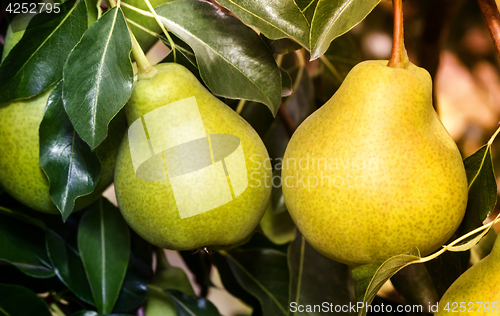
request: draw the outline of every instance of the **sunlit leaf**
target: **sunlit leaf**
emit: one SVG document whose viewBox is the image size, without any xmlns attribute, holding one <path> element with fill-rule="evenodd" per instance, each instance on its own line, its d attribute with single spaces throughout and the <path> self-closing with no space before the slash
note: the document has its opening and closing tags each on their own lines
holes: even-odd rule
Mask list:
<svg viewBox="0 0 500 316">
<path fill-rule="evenodd" d="M 348 31 L 364 19 L 381 0 L 319 0 L 315 9 L 314 16 L 311 25 L 311 60 L 317 59 L 326 52 L 330 44 L 334 39 Z"/>
</svg>

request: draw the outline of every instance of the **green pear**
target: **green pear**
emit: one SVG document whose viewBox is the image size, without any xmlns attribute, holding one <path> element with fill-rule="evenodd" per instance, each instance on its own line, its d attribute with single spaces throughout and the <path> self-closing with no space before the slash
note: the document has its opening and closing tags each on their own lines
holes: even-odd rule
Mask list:
<svg viewBox="0 0 500 316">
<path fill-rule="evenodd" d="M 284 154 L 282 177 L 284 198 L 291 216 L 298 228 L 313 247 L 324 255 L 337 261 L 351 265 L 357 265 L 385 260 L 394 255 L 403 253 L 416 246 L 424 256 L 437 249 L 451 237 L 462 221 L 467 204 L 468 184 L 462 159 L 456 145 L 442 124 L 432 106 L 432 85 L 431 78 L 427 71 L 410 63 L 398 68 L 389 67 L 387 61 L 365 61 L 355 66 L 347 76 L 341 86 L 331 99 L 302 123 L 293 135 Z"/>
<path fill-rule="evenodd" d="M 154 18 L 143 15 L 137 12 L 126 7 L 122 6 L 122 9 L 126 18 L 130 19 L 144 27 L 154 32 L 158 33 L 162 33 L 161 29 L 159 25 Z M 159 40 L 155 37 L 134 25 L 129 23 L 129 25 L 134 34 L 142 49 L 146 52 Z M 149 9 L 144 0 L 126 0 L 124 2 L 138 8 L 149 12 Z M 174 1 L 175 0 L 149 0 L 153 8 L 154 8 L 163 4 Z"/>
<path fill-rule="evenodd" d="M 59 214 L 58 210 L 52 201 L 49 192 L 49 183 L 45 174 L 39 165 L 39 137 L 38 130 L 43 117 L 46 104 L 52 88 L 33 98 L 4 104 L 0 104 L 0 154 L 0 185 L 9 195 L 30 208 L 46 213 Z M 124 115 L 119 115 L 110 124 L 109 135 L 95 151 L 101 162 L 101 176 L 96 188 L 92 194 L 77 199 L 75 209 L 80 209 L 92 203 L 112 183 L 115 160 L 125 127 L 125 120 Z"/>
<path fill-rule="evenodd" d="M 500 237 L 498 237 L 490 254 L 469 269 L 464 273 L 450 286 L 441 299 L 439 303 L 439 312 L 434 315 L 500 315 L 500 277 L 498 272 L 500 271 Z"/>
<path fill-rule="evenodd" d="M 246 239 L 259 223 L 267 207 L 271 193 L 270 178 L 272 174 L 267 151 L 262 141 L 253 128 L 230 108 L 205 89 L 192 73 L 182 66 L 174 63 L 167 63 L 154 66 L 158 73 L 151 79 L 143 78 L 136 83 L 131 96 L 125 108 L 130 129 L 120 146 L 115 173 L 115 186 L 118 203 L 123 215 L 129 224 L 142 238 L 159 247 L 180 250 L 188 250 L 204 247 L 234 245 Z M 158 146 L 186 138 L 191 139 L 202 137 L 197 140 L 208 146 L 206 135 L 210 135 L 211 150 L 192 150 L 180 158 L 190 167 L 208 159 L 208 164 L 179 176 L 169 176 L 178 171 L 177 165 L 168 163 L 171 150 L 186 148 L 180 145 L 158 154 L 155 148 L 155 156 L 160 160 L 150 164 L 159 170 L 155 176 L 163 176 L 163 180 L 145 180 L 136 174 L 132 154 L 136 155 L 135 144 L 132 152 L 129 142 L 132 128 L 136 123 L 142 129 L 142 123 L 147 128 L 149 148 L 144 135 L 144 147 L 142 151 L 149 153 L 157 138 L 164 137 Z M 228 139 L 238 139 L 242 152 L 237 150 L 222 159 L 216 157 L 217 138 L 221 133 Z M 169 125 L 183 127 L 177 134 L 167 133 L 153 133 L 149 120 L 158 119 L 158 127 Z M 227 203 L 211 208 L 206 208 L 208 201 L 220 201 L 219 193 L 229 187 L 229 181 L 233 187 Z M 188 112 L 184 106 L 173 108 L 175 104 L 183 104 L 187 100 L 196 101 L 195 112 Z M 220 166 L 224 160 L 227 170 L 225 178 L 222 169 L 213 174 L 206 171 Z M 238 152 L 243 154 L 231 168 L 229 160 Z M 192 176 L 189 185 L 182 186 L 183 181 Z M 189 213 L 197 207 L 204 210 L 195 214 Z M 169 111 L 168 117 L 157 111 Z"/>
</svg>

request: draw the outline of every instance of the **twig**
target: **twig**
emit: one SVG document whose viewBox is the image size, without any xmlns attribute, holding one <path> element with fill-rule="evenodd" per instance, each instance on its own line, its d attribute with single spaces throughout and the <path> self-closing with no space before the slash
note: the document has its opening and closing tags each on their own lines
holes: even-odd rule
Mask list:
<svg viewBox="0 0 500 316">
<path fill-rule="evenodd" d="M 486 21 L 489 30 L 498 53 L 500 54 L 500 14 L 495 2 L 495 0 L 477 0 L 483 16 Z"/>
</svg>

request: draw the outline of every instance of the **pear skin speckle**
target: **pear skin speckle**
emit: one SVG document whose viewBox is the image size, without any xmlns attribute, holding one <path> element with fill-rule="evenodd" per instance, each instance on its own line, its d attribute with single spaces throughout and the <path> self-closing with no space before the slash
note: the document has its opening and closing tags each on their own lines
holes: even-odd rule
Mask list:
<svg viewBox="0 0 500 316">
<path fill-rule="evenodd" d="M 179 64 L 167 63 L 155 66 L 159 73 L 153 79 L 137 81 L 131 97 L 125 108 L 129 125 L 145 114 L 170 103 L 195 96 L 206 134 L 227 134 L 237 136 L 240 140 L 244 153 L 247 171 L 248 185 L 244 192 L 229 202 L 206 212 L 181 219 L 170 181 L 144 181 L 136 176 L 132 163 L 128 135 L 124 138 L 118 156 L 115 172 L 115 187 L 120 210 L 131 227 L 142 237 L 149 242 L 160 247 L 177 250 L 189 250 L 205 247 L 234 245 L 246 239 L 253 231 L 260 221 L 270 200 L 271 188 L 269 183 L 273 171 L 264 167 L 269 157 L 263 142 L 253 128 L 230 108 L 207 91 L 189 71 Z M 186 157 L 186 159 L 196 159 L 196 157 Z M 268 186 L 265 182 L 267 177 Z"/>
<path fill-rule="evenodd" d="M 460 153 L 432 107 L 432 83 L 429 74 L 423 69 L 411 64 L 408 69 L 386 67 L 387 61 L 367 61 L 359 64 L 352 69 L 335 95 L 322 107 L 305 120 L 294 134 L 286 150 L 282 175 L 285 201 L 292 218 L 309 243 L 317 250 L 332 259 L 351 265 L 357 265 L 384 260 L 394 255 L 404 253 L 413 247 L 418 247 L 424 256 L 437 249 L 452 236 L 462 220 L 466 209 L 468 186 L 464 167 Z"/>
</svg>

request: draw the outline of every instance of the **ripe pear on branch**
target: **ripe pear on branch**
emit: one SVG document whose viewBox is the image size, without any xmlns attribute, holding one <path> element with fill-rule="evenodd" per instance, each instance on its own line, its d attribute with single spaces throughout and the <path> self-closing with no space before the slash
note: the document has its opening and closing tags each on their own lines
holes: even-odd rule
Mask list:
<svg viewBox="0 0 500 316">
<path fill-rule="evenodd" d="M 456 145 L 441 122 L 432 105 L 432 82 L 429 73 L 409 62 L 403 40 L 402 0 L 394 0 L 395 19 L 394 26 L 394 41 L 390 60 L 365 61 L 355 66 L 348 74 L 341 86 L 330 100 L 301 124 L 293 135 L 285 152 L 282 174 L 284 198 L 292 219 L 310 244 L 321 253 L 337 261 L 351 265 L 357 265 L 382 261 L 416 246 L 424 256 L 437 249 L 451 237 L 462 221 L 466 209 L 468 188 L 466 175 L 461 156 Z"/>
</svg>

